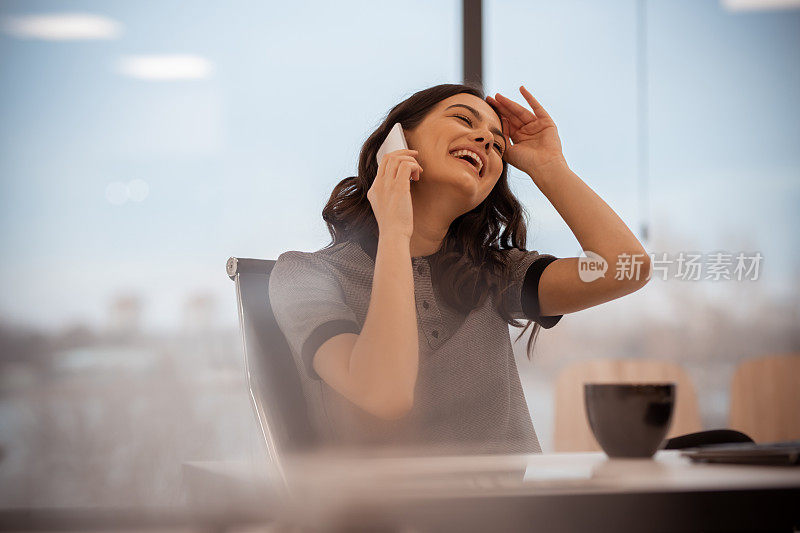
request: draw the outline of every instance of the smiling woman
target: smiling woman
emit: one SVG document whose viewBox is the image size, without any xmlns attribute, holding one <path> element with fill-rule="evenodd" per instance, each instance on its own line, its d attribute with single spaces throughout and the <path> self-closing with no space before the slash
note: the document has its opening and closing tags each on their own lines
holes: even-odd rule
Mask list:
<svg viewBox="0 0 800 533">
<path fill-rule="evenodd" d="M 394 122 L 401 122 L 410 149 L 417 150 L 416 160 L 423 169 L 418 180 L 411 183 L 410 197 L 414 214 L 410 248 L 412 257 L 436 253 L 432 268 L 449 289 L 443 296 L 452 307 L 467 312 L 482 304 L 494 289 L 500 315 L 513 323 L 503 305 L 505 294 L 500 286 L 503 278 L 508 278 L 509 258 L 502 251 L 514 248 L 524 250 L 526 238 L 525 213 L 508 187 L 507 166 L 502 157 L 507 141 L 501 130 L 499 116 L 484 100 L 480 90 L 466 85 L 442 85 L 420 92 L 393 108 L 382 124 L 366 141 L 361 151 L 358 176 L 347 178 L 336 186 L 323 213 L 333 240 L 332 246 L 348 240 L 354 235 L 378 236 L 379 223 L 366 196 L 378 172 L 374 154 Z"/>
<path fill-rule="evenodd" d="M 504 154 L 508 145 L 499 115 L 474 86 L 447 84 L 420 91 L 394 107 L 361 149 L 358 175 L 344 179 L 334 189 L 323 213 L 333 241 L 317 252 L 285 252 L 278 258 L 270 279 L 270 300 L 277 320 L 293 351 L 317 430 L 331 446 L 380 446 L 424 448 L 426 452 L 513 453 L 541 451 L 519 380 L 508 325 L 552 328 L 562 316 L 540 316 L 537 285 L 544 269 L 558 258 L 526 249 L 525 211 L 509 189 Z M 378 166 L 375 154 L 393 125 L 401 123 L 410 149 L 387 153 Z"/>
<path fill-rule="evenodd" d="M 502 131 L 500 116 L 484 99 L 481 90 L 468 85 L 446 84 L 418 92 L 391 110 L 382 124 L 367 140 L 361 150 L 358 175 L 344 180 L 335 187 L 322 214 L 332 236 L 331 246 L 350 240 L 354 236 L 378 236 L 379 222 L 365 193 L 373 186 L 378 170 L 374 155 L 395 122 L 400 122 L 405 132 L 409 148 L 417 150 L 416 160 L 422 168 L 419 179 L 410 184 L 410 200 L 413 206 L 413 230 L 409 249 L 412 256 L 433 254 L 431 267 L 446 289 L 442 295 L 453 308 L 468 312 L 484 304 L 492 292 L 497 312 L 513 326 L 522 326 L 508 314 L 508 293 L 502 287 L 513 267 L 506 249 L 526 250 L 526 213 L 508 186 L 507 165 L 503 158 L 508 141 Z M 530 354 L 537 327 L 527 349 Z M 470 158 L 470 164 L 460 162 L 460 158 Z"/>
</svg>

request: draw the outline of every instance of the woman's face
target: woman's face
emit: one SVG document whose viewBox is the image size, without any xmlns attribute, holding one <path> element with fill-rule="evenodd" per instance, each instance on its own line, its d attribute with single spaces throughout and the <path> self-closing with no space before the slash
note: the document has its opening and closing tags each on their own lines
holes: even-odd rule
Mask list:
<svg viewBox="0 0 800 533">
<path fill-rule="evenodd" d="M 489 194 L 501 175 L 503 168 L 502 155 L 506 148 L 507 139 L 502 135 L 500 119 L 492 108 L 483 99 L 470 94 L 462 93 L 450 97 L 438 103 L 415 129 L 406 131 L 406 138 L 410 149 L 419 150 L 417 160 L 424 169 L 419 181 L 412 183 L 413 187 L 435 187 L 440 190 L 452 189 L 465 201 L 466 212 L 480 204 Z"/>
</svg>

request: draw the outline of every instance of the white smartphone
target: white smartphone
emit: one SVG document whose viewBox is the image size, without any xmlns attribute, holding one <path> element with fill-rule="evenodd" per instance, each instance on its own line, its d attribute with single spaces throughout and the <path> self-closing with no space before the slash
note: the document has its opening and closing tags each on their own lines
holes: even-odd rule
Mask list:
<svg viewBox="0 0 800 533">
<path fill-rule="evenodd" d="M 394 125 L 389 132 L 385 140 L 379 148 L 376 157 L 379 165 L 384 155 L 391 152 L 402 149 L 408 149 L 407 143 L 404 134 L 401 124 L 399 122 L 394 124 Z"/>
</svg>

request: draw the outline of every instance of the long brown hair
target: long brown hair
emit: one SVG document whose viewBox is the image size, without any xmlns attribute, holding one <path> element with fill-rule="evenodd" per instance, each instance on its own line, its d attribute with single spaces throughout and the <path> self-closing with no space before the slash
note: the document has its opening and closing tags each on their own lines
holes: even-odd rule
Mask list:
<svg viewBox="0 0 800 533">
<path fill-rule="evenodd" d="M 524 323 L 510 317 L 508 284 L 501 281 L 511 279 L 512 266 L 503 251 L 514 248 L 525 251 L 527 213 L 509 188 L 507 178 L 508 164 L 503 160 L 503 169 L 499 179 L 487 197 L 480 205 L 456 218 L 451 224 L 439 251 L 430 258 L 432 274 L 439 281 L 442 295 L 450 306 L 466 314 L 483 304 L 491 292 L 495 297 L 496 309 L 506 322 L 518 328 Z M 335 186 L 322 213 L 332 239 L 327 248 L 363 235 L 378 235 L 378 226 L 367 194 L 377 174 L 378 166 L 376 156 L 378 149 L 393 125 L 398 121 L 405 130 L 413 130 L 436 104 L 456 94 L 467 93 L 486 100 L 481 88 L 472 85 L 454 84 L 442 84 L 419 91 L 393 107 L 378 128 L 370 135 L 361 148 L 357 176 L 347 177 Z M 533 323 L 533 327 L 527 348 L 529 360 L 540 327 L 538 323 L 528 320 L 517 341 Z"/>
</svg>

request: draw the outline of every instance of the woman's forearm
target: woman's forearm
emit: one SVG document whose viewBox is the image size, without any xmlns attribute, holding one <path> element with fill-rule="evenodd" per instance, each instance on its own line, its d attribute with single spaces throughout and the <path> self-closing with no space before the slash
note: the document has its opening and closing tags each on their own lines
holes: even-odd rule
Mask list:
<svg viewBox="0 0 800 533">
<path fill-rule="evenodd" d="M 528 173 L 536 185 L 548 199 L 570 228 L 584 250 L 596 253 L 603 257 L 611 268 L 616 268 L 619 254 L 629 254 L 634 256 L 637 264 L 641 265 L 639 276 L 643 282 L 649 275 L 650 259 L 645 249 L 628 227 L 605 201 L 601 198 L 569 168 L 566 162 L 557 161 L 542 168 L 538 168 Z"/>
<path fill-rule="evenodd" d="M 370 301 L 364 325 L 354 346 L 350 360 L 350 375 L 356 382 L 364 384 L 375 405 L 383 405 L 382 410 L 390 412 L 397 411 L 398 417 L 411 408 L 418 370 L 419 351 L 412 267 L 410 253 L 410 238 L 404 235 L 381 234 L 378 243 Z"/>
</svg>

